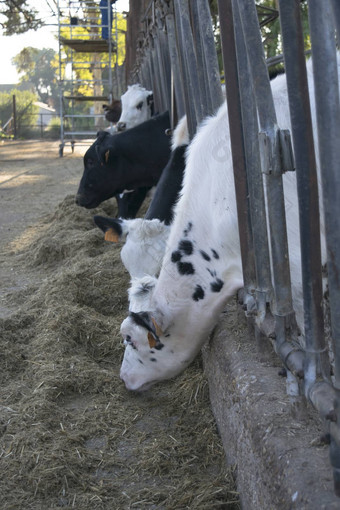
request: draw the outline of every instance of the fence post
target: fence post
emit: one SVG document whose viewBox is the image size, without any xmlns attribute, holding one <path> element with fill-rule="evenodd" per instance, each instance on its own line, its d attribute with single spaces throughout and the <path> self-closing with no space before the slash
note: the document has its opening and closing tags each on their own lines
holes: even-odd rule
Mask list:
<svg viewBox="0 0 340 510">
<path fill-rule="evenodd" d="M 275 109 L 264 54 L 255 2 L 251 0 L 239 0 L 239 7 L 251 73 L 256 99 L 260 129 L 262 171 L 265 175 L 265 181 L 267 192 L 267 200 L 274 287 L 274 301 L 273 314 L 275 318 L 275 331 L 276 335 L 275 350 L 279 353 L 287 350 L 286 339 L 295 341 L 297 336 L 297 329 L 295 315 L 292 304 L 291 284 L 287 237 L 286 218 L 283 190 L 282 174 L 284 170 L 281 159 L 280 133 L 278 128 Z M 300 374 L 302 370 L 299 361 L 298 366 L 294 369 L 296 373 Z M 288 359 L 286 354 L 281 353 L 283 361 Z"/>
<path fill-rule="evenodd" d="M 270 262 L 267 225 L 265 203 L 258 135 L 259 129 L 257 118 L 256 102 L 252 83 L 249 79 L 250 72 L 244 36 L 237 2 L 233 1 L 233 10 L 235 30 L 237 59 L 243 126 L 244 141 L 246 156 L 247 175 L 249 190 L 250 209 L 254 248 L 256 276 L 256 325 L 261 329 L 255 332 L 258 339 L 261 331 L 266 329 L 266 336 L 273 332 L 273 321 L 271 316 L 267 313 L 268 305 L 271 301 L 273 293 L 271 278 Z M 268 326 L 272 331 L 268 331 Z"/>
<path fill-rule="evenodd" d="M 337 57 L 335 43 L 335 31 L 333 23 L 333 15 L 337 25 L 339 38 L 340 19 L 340 10 L 338 1 L 331 4 L 328 0 L 324 2 L 321 11 L 319 3 L 309 0 L 309 17 L 312 47 L 315 93 L 321 173 L 327 250 L 327 264 L 331 326 L 335 364 L 334 368 L 336 395 L 333 403 L 337 421 L 331 423 L 330 427 L 331 437 L 330 456 L 333 469 L 333 474 L 335 493 L 340 497 L 340 454 L 339 429 L 340 411 L 339 407 L 340 399 L 340 289 L 340 236 L 340 178 L 339 174 L 340 156 L 340 149 L 338 141 L 340 126 L 339 84 L 337 66 Z"/>
<path fill-rule="evenodd" d="M 245 153 L 243 140 L 242 119 L 237 68 L 237 62 L 234 32 L 234 27 L 231 0 L 218 0 L 223 58 L 226 81 L 226 86 L 227 102 L 229 119 L 233 119 L 229 126 L 234 172 L 236 198 L 242 261 L 242 266 L 245 286 L 249 294 L 255 286 L 255 267 L 251 224 L 248 203 L 248 194 Z"/>
<path fill-rule="evenodd" d="M 17 119 L 16 102 L 16 97 L 14 94 L 12 97 L 12 101 L 13 119 L 13 129 L 14 127 L 13 134 L 15 140 L 17 136 Z"/>
</svg>

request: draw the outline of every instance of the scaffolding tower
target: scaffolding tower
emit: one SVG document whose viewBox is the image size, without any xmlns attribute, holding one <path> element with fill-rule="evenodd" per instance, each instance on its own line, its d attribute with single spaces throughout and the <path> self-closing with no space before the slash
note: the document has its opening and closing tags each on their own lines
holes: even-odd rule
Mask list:
<svg viewBox="0 0 340 510">
<path fill-rule="evenodd" d="M 118 43 L 117 12 L 113 0 L 58 0 L 59 75 L 60 107 L 60 137 L 59 154 L 62 158 L 65 146 L 69 144 L 73 153 L 75 143 L 82 145 L 88 145 L 92 143 L 98 131 L 109 126 L 104 114 L 102 104 L 113 100 L 112 82 L 112 64 L 113 56 L 117 54 Z"/>
</svg>

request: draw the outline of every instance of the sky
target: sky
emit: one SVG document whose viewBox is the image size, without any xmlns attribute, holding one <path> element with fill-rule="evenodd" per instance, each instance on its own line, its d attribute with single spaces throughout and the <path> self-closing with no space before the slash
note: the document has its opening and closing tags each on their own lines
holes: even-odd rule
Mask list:
<svg viewBox="0 0 340 510">
<path fill-rule="evenodd" d="M 15 66 L 11 64 L 11 59 L 19 53 L 24 48 L 30 46 L 40 49 L 45 48 L 52 48 L 58 52 L 58 44 L 57 35 L 58 31 L 56 14 L 53 16 L 49 5 L 53 6 L 53 2 L 46 0 L 31 0 L 30 2 L 39 12 L 41 17 L 50 25 L 34 31 L 32 30 L 24 34 L 5 37 L 0 33 L 0 59 L 1 63 L 0 70 L 0 84 L 14 84 L 18 83 L 19 79 Z M 129 6 L 129 0 L 117 0 L 116 5 L 118 11 L 127 11 Z"/>
</svg>

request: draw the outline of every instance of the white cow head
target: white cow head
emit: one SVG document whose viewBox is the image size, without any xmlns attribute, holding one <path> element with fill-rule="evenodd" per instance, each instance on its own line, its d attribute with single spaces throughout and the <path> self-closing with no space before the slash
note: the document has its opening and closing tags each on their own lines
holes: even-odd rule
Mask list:
<svg viewBox="0 0 340 510">
<path fill-rule="evenodd" d="M 157 219 L 147 220 L 140 218 L 128 220 L 112 218 L 107 218 L 100 216 L 95 216 L 94 220 L 97 226 L 105 232 L 105 239 L 114 242 L 126 241 L 121 251 L 121 258 L 124 265 L 132 277 L 141 277 L 145 275 L 154 275 L 158 274 L 162 263 L 167 238 L 169 233 L 170 227 Z"/>
<path fill-rule="evenodd" d="M 181 344 L 185 339 L 179 335 L 174 334 L 174 332 L 163 332 L 155 317 L 158 316 L 158 320 L 161 324 L 161 316 L 156 312 L 141 312 L 138 313 L 130 312 L 128 317 L 124 320 L 121 326 L 121 333 L 124 339 L 125 349 L 124 357 L 121 368 L 120 375 L 128 390 L 144 391 L 150 388 L 154 383 L 169 379 L 179 374 L 189 365 L 196 355 L 200 346 L 189 349 Z"/>
<path fill-rule="evenodd" d="M 185 370 L 196 356 L 209 334 L 226 302 L 243 283 L 239 264 L 225 264 L 225 260 L 211 260 L 207 266 L 208 254 L 199 252 L 195 255 L 181 254 L 189 262 L 183 262 L 183 268 L 192 264 L 195 268 L 195 274 L 180 274 L 173 254 L 166 254 L 166 260 L 163 264 L 160 279 L 148 277 L 133 280 L 129 291 L 130 311 L 128 316 L 121 325 L 121 333 L 124 339 L 125 349 L 120 375 L 129 390 L 145 391 L 155 383 L 173 378 Z M 183 249 L 188 247 L 183 245 Z"/>
<path fill-rule="evenodd" d="M 117 124 L 118 131 L 123 131 L 137 125 L 150 119 L 153 114 L 153 92 L 146 89 L 139 84 L 135 84 L 128 87 L 127 91 L 121 96 L 122 113 Z"/>
</svg>

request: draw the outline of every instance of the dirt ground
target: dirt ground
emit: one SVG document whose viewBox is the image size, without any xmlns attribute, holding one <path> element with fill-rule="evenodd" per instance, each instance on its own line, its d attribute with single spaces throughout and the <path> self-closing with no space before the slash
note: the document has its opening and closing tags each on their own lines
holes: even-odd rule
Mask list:
<svg viewBox="0 0 340 510">
<path fill-rule="evenodd" d="M 86 148 L 77 145 L 74 154 L 65 149 L 63 158 L 58 157 L 58 142 L 5 142 L 0 147 L 0 415 L 0 508 L 6 510 L 72 508 L 81 510 L 94 509 L 239 509 L 239 502 L 232 469 L 226 466 L 224 452 L 210 408 L 207 383 L 200 358 L 181 376 L 173 381 L 161 384 L 141 395 L 128 392 L 118 377 L 123 348 L 119 332 L 120 323 L 126 314 L 128 275 L 120 261 L 120 247 L 104 242 L 102 234 L 93 224 L 93 214 L 115 215 L 115 204 L 112 199 L 91 212 L 76 206 L 73 199 L 82 173 L 82 154 Z"/>
</svg>

